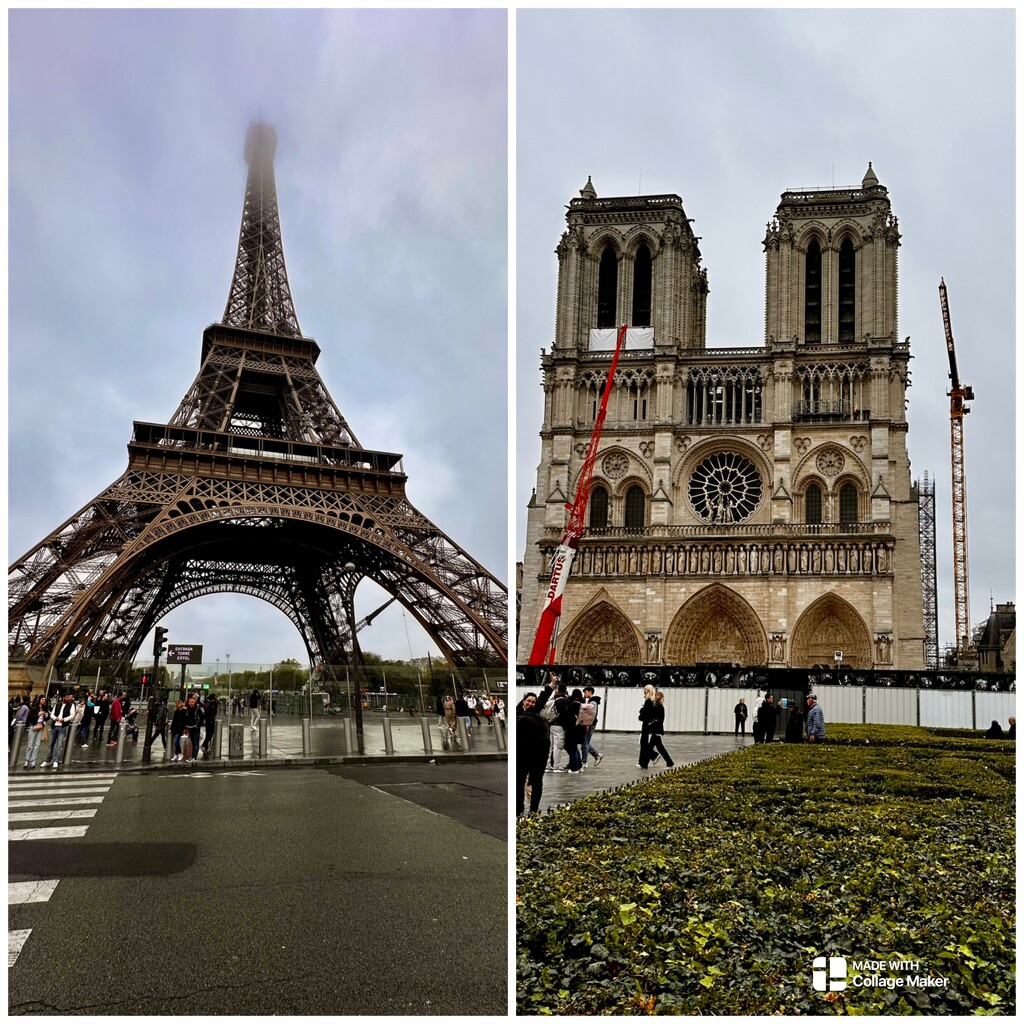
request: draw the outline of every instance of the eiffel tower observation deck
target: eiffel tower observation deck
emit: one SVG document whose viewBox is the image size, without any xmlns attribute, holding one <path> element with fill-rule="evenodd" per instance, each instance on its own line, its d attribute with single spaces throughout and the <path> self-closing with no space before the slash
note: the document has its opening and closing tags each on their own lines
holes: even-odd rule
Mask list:
<svg viewBox="0 0 1024 1024">
<path fill-rule="evenodd" d="M 408 502 L 401 454 L 362 447 L 315 369 L 321 348 L 301 332 L 287 277 L 274 178 L 275 130 L 254 122 L 244 141 L 248 173 L 235 269 L 223 318 L 203 331 L 199 372 L 168 423 L 135 422 L 124 474 L 9 567 L 9 666 L 12 685 L 33 665 L 46 679 L 54 669 L 74 675 L 82 659 L 101 659 L 128 668 L 152 628 L 175 607 L 208 594 L 230 592 L 257 596 L 283 611 L 299 630 L 313 666 L 344 665 L 360 657 L 353 597 L 359 581 L 369 577 L 407 608 L 454 666 L 504 666 L 507 661 L 507 588 Z"/>
</svg>

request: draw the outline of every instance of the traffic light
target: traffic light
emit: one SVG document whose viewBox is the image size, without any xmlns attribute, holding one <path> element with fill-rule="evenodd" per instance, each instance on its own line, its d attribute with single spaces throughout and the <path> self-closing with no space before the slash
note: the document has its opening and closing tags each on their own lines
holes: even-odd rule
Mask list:
<svg viewBox="0 0 1024 1024">
<path fill-rule="evenodd" d="M 147 685 L 149 680 L 148 675 L 144 673 L 141 678 L 141 682 L 143 686 Z"/>
<path fill-rule="evenodd" d="M 154 655 L 157 659 L 165 652 L 167 643 L 166 638 L 168 631 L 166 627 L 159 626 L 155 628 L 154 639 Z"/>
</svg>

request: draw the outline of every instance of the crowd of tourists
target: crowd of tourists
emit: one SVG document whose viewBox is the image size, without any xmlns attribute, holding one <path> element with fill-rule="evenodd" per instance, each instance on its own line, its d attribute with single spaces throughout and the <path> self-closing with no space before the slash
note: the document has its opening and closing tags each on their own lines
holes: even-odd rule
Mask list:
<svg viewBox="0 0 1024 1024">
<path fill-rule="evenodd" d="M 447 747 L 459 745 L 458 722 L 461 719 L 465 727 L 468 739 L 472 737 L 474 731 L 494 727 L 494 720 L 505 722 L 505 703 L 499 696 L 479 695 L 466 692 L 456 697 L 450 696 L 437 696 L 436 707 L 443 746 Z"/>
</svg>

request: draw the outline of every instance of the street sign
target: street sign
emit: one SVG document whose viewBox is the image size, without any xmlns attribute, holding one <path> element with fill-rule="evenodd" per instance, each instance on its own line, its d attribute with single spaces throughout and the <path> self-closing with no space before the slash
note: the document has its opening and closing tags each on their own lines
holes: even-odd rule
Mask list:
<svg viewBox="0 0 1024 1024">
<path fill-rule="evenodd" d="M 190 664 L 202 664 L 203 645 L 168 644 L 166 659 L 167 664 L 185 665 Z"/>
</svg>

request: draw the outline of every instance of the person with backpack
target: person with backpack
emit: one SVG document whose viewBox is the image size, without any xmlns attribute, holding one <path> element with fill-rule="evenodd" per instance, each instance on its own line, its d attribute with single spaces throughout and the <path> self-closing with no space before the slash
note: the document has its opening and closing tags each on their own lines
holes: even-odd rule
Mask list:
<svg viewBox="0 0 1024 1024">
<path fill-rule="evenodd" d="M 560 772 L 565 770 L 561 765 L 561 751 L 565 750 L 565 738 L 563 726 L 559 723 L 558 710 L 558 701 L 566 697 L 566 690 L 565 685 L 557 681 L 551 675 L 551 680 L 541 693 L 544 702 L 541 707 L 541 714 L 549 724 L 550 739 L 548 765 L 547 772 Z"/>
<path fill-rule="evenodd" d="M 582 766 L 583 770 L 588 766 L 588 755 L 593 754 L 595 767 L 600 764 L 603 756 L 591 745 L 591 739 L 596 727 L 599 708 L 601 698 L 595 695 L 593 686 L 586 686 L 583 691 L 584 702 L 581 706 L 578 721 L 585 729 L 581 745 Z"/>
</svg>

